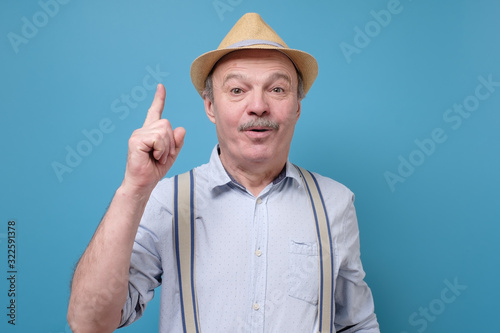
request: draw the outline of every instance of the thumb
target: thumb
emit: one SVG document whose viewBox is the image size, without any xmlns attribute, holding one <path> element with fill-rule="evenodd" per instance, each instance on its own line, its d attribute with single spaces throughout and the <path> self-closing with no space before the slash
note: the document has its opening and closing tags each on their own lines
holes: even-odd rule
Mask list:
<svg viewBox="0 0 500 333">
<path fill-rule="evenodd" d="M 184 144 L 184 140 L 186 132 L 186 130 L 182 127 L 178 127 L 174 129 L 173 134 L 174 139 L 175 143 L 175 147 L 173 157 L 176 158 L 182 148 Z"/>
</svg>

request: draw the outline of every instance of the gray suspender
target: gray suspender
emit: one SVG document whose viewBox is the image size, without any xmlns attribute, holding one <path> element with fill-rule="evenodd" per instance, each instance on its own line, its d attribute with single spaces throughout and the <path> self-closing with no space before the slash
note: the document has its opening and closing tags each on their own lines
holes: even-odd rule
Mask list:
<svg viewBox="0 0 500 333">
<path fill-rule="evenodd" d="M 195 225 L 194 202 L 194 170 L 174 177 L 174 203 L 173 226 L 173 231 L 180 295 L 180 305 L 183 329 L 184 333 L 200 332 L 196 293 L 195 283 L 194 279 L 195 273 Z"/>
<path fill-rule="evenodd" d="M 334 291 L 333 278 L 334 274 L 333 267 L 333 245 L 328 217 L 320 189 L 316 179 L 312 173 L 300 167 L 296 166 L 301 176 L 309 198 L 314 216 L 317 233 L 317 238 L 319 253 L 319 267 L 320 273 L 318 314 L 319 326 L 319 332 L 335 332 L 333 323 L 334 317 L 333 311 L 334 307 Z"/>
<path fill-rule="evenodd" d="M 194 170 L 174 177 L 174 199 L 173 234 L 180 294 L 180 304 L 183 329 L 184 333 L 200 332 L 199 318 L 194 277 L 195 273 L 195 235 Z M 300 174 L 309 199 L 314 217 L 317 234 L 317 238 L 319 253 L 319 299 L 318 310 L 319 332 L 334 332 L 333 313 L 334 306 L 333 263 L 333 246 L 328 218 L 322 195 L 316 179 L 312 173 L 295 165 Z"/>
</svg>

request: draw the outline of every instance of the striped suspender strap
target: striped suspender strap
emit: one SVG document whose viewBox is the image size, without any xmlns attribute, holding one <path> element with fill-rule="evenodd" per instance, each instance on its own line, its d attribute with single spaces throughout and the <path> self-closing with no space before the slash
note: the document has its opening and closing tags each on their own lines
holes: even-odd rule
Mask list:
<svg viewBox="0 0 500 333">
<path fill-rule="evenodd" d="M 195 269 L 195 226 L 194 203 L 194 172 L 192 171 L 174 177 L 174 200 L 173 233 L 180 293 L 180 303 L 183 329 L 184 333 L 200 332 L 195 283 L 194 279 Z M 333 248 L 329 223 L 322 195 L 316 179 L 313 174 L 302 168 L 295 166 L 300 174 L 309 198 L 315 221 L 319 254 L 319 302 L 318 311 L 319 333 L 334 332 L 333 315 L 334 290 L 333 285 Z"/>
<path fill-rule="evenodd" d="M 194 173 L 192 169 L 191 171 L 174 177 L 174 201 L 173 230 L 174 242 L 180 293 L 180 305 L 183 329 L 183 333 L 200 332 L 196 294 L 195 281 L 195 223 L 194 200 Z"/>
<path fill-rule="evenodd" d="M 332 312 L 334 308 L 334 293 L 333 278 L 334 274 L 333 269 L 333 245 L 331 235 L 329 222 L 323 198 L 318 184 L 316 179 L 312 173 L 300 167 L 295 166 L 300 174 L 310 201 L 314 216 L 317 233 L 317 238 L 319 253 L 319 266 L 320 270 L 319 297 L 318 312 L 319 332 L 334 332 L 334 324 L 333 322 L 334 316 Z"/>
</svg>

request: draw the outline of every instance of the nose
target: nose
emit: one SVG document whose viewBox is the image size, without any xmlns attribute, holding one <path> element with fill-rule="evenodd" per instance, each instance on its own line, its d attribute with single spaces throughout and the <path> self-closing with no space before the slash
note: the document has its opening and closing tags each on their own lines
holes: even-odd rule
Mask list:
<svg viewBox="0 0 500 333">
<path fill-rule="evenodd" d="M 252 92 L 251 97 L 249 100 L 248 111 L 249 114 L 259 116 L 259 117 L 265 115 L 270 112 L 269 111 L 269 106 L 264 92 L 258 89 L 257 89 Z"/>
</svg>

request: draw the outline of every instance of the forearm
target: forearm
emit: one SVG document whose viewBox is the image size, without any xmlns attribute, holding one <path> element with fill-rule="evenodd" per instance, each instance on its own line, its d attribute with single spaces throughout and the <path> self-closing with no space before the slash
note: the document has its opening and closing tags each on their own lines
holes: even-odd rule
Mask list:
<svg viewBox="0 0 500 333">
<path fill-rule="evenodd" d="M 107 212 L 96 231 L 89 245 L 80 260 L 74 274 L 68 313 L 68 321 L 74 332 L 112 332 L 120 323 L 122 309 L 127 297 L 130 259 L 135 237 L 139 223 L 150 194 L 138 194 L 121 186 L 116 192 Z"/>
</svg>

